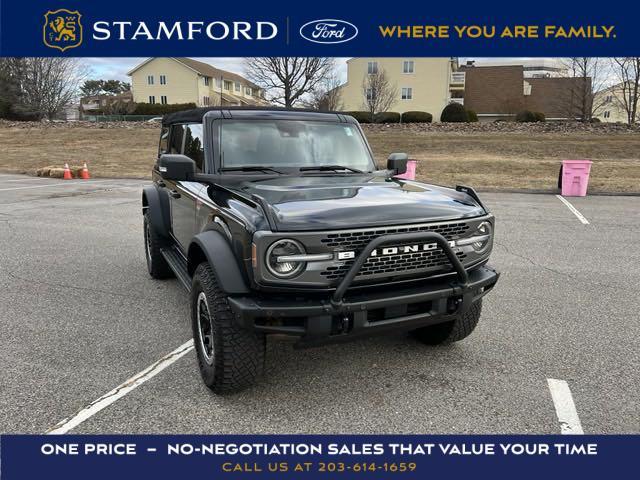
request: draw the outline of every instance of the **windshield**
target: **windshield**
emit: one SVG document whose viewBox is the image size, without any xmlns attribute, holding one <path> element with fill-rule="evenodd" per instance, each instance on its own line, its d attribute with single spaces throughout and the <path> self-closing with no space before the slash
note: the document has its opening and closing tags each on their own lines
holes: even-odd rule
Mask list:
<svg viewBox="0 0 640 480">
<path fill-rule="evenodd" d="M 374 171 L 374 164 L 361 134 L 357 127 L 353 124 L 292 120 L 244 120 L 240 121 L 226 120 L 221 123 L 220 138 L 223 169 L 247 166 L 266 166 L 281 170 L 291 168 L 337 165 L 363 171 Z"/>
</svg>

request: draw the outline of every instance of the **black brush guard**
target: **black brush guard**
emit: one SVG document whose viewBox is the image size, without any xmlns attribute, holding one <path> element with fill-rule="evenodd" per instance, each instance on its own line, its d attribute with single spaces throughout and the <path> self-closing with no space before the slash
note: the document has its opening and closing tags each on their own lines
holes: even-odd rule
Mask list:
<svg viewBox="0 0 640 480">
<path fill-rule="evenodd" d="M 297 335 L 301 337 L 298 346 L 307 346 L 344 341 L 357 337 L 397 330 L 408 330 L 447 321 L 466 312 L 472 304 L 486 294 L 497 282 L 499 273 L 489 266 L 481 266 L 468 273 L 444 236 L 434 232 L 415 232 L 380 236 L 370 241 L 358 256 L 338 285 L 331 298 L 317 299 L 288 296 L 252 296 L 232 297 L 228 299 L 236 322 L 245 328 L 266 333 Z M 349 291 L 360 270 L 374 250 L 384 245 L 408 243 L 413 242 L 436 243 L 446 255 L 456 274 L 455 280 L 444 278 L 433 280 L 427 278 L 418 286 L 388 290 L 383 293 L 353 293 Z M 421 311 L 415 311 L 415 306 L 422 307 Z"/>
</svg>

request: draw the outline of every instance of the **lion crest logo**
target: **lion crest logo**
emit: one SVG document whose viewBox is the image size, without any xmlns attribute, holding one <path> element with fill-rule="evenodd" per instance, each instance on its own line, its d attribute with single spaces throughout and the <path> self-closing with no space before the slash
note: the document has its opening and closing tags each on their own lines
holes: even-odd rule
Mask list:
<svg viewBox="0 0 640 480">
<path fill-rule="evenodd" d="M 81 14 L 77 11 L 72 11 L 65 9 L 60 9 L 53 11 L 49 11 L 44 14 L 45 22 L 43 28 L 43 41 L 48 47 L 60 49 L 63 52 L 68 49 L 78 47 L 82 42 L 82 26 L 80 22 Z"/>
</svg>

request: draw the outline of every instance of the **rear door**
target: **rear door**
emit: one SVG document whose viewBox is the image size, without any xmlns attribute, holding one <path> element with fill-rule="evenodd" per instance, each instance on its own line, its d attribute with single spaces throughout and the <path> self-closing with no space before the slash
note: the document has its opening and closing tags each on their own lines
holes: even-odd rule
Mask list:
<svg viewBox="0 0 640 480">
<path fill-rule="evenodd" d="M 204 186 L 198 182 L 177 181 L 164 181 L 170 198 L 172 234 L 185 253 L 188 246 L 196 232 L 196 200 Z M 196 163 L 196 170 L 202 173 L 204 155 L 202 137 L 202 124 L 178 124 L 171 127 L 169 138 L 168 153 L 183 154 L 193 159 Z"/>
</svg>

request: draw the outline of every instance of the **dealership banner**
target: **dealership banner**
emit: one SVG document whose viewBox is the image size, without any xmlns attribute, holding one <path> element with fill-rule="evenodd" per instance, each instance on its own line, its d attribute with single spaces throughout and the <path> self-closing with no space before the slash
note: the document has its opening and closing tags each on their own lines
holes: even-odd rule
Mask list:
<svg viewBox="0 0 640 480">
<path fill-rule="evenodd" d="M 101 2 L 70 0 L 32 0 L 25 2 L 3 0 L 1 4 L 0 56 L 226 56 L 367 56 L 384 54 L 390 56 L 621 56 L 637 54 L 637 18 L 632 4 L 611 8 L 593 8 L 584 3 L 555 1 L 494 3 L 478 2 L 403 2 L 394 4 L 326 1 L 318 2 L 171 2 L 116 0 Z"/>
<path fill-rule="evenodd" d="M 473 436 L 451 435 L 335 435 L 243 435 L 207 436 L 185 435 L 98 435 L 32 436 L 6 435 L 1 438 L 1 480 L 46 478 L 83 479 L 143 478 L 170 479 L 193 477 L 206 478 L 240 478 L 259 475 L 269 478 L 401 478 L 405 479 L 478 477 L 500 479 L 525 479 L 558 478 L 562 471 L 569 478 L 592 479 L 608 478 L 615 471 L 615 479 L 636 478 L 640 436 L 478 435 Z"/>
</svg>

